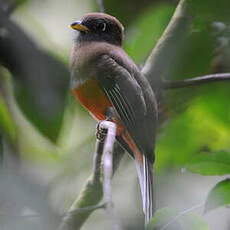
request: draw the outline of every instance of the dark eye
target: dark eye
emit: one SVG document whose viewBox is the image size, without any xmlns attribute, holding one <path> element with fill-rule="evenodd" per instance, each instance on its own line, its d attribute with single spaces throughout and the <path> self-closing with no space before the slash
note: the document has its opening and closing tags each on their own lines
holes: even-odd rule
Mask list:
<svg viewBox="0 0 230 230">
<path fill-rule="evenodd" d="M 107 26 L 108 25 L 104 22 L 102 22 L 97 25 L 97 29 L 103 32 L 106 30 Z"/>
</svg>

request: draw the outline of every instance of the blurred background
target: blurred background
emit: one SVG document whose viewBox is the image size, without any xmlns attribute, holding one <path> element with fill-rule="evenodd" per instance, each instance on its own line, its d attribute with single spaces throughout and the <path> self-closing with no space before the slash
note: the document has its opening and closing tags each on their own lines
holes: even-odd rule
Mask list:
<svg viewBox="0 0 230 230">
<path fill-rule="evenodd" d="M 95 140 L 95 131 L 96 123 L 89 115 L 73 98 L 69 91 L 69 55 L 75 33 L 68 28 L 69 23 L 82 17 L 84 13 L 98 11 L 98 5 L 92 0 L 0 0 L 0 161 L 1 167 L 0 184 L 0 229 L 12 230 L 29 229 L 53 229 L 58 225 L 60 218 L 69 208 L 87 179 L 91 172 Z M 230 82 L 219 82 L 191 88 L 165 90 L 161 96 L 162 121 L 158 132 L 155 171 L 157 208 L 169 207 L 180 212 L 195 207 L 191 212 L 201 216 L 203 228 L 180 228 L 184 229 L 230 229 L 230 210 L 222 207 L 204 214 L 204 203 L 210 190 L 220 181 L 228 176 L 215 173 L 204 176 L 200 169 L 200 162 L 191 164 L 192 159 L 197 155 L 223 151 L 229 154 L 230 146 Z M 167 78 L 171 80 L 184 79 L 217 72 L 230 72 L 230 2 L 226 0 L 194 0 L 190 7 L 194 19 L 183 42 L 175 54 L 175 60 L 168 70 Z M 104 0 L 106 12 L 118 17 L 125 27 L 125 37 L 124 48 L 137 64 L 142 66 L 170 20 L 178 2 L 174 0 Z M 117 214 L 124 229 L 142 229 L 143 217 L 135 166 L 129 157 L 125 155 L 113 180 L 113 196 Z M 98 210 L 92 214 L 82 229 L 109 229 L 104 210 Z M 165 229 L 173 229 L 172 225 Z"/>
</svg>

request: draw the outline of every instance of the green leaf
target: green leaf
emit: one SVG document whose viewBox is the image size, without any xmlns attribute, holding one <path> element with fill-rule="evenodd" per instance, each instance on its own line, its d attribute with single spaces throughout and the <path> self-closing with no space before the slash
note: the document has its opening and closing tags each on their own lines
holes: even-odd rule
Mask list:
<svg viewBox="0 0 230 230">
<path fill-rule="evenodd" d="M 183 216 L 183 218 L 180 218 L 180 223 L 183 230 L 208 230 L 210 229 L 208 225 L 202 217 L 198 215 L 191 213 Z"/>
<path fill-rule="evenodd" d="M 209 230 L 209 226 L 201 216 L 191 213 L 191 209 L 190 209 L 180 212 L 174 209 L 165 207 L 157 211 L 155 215 L 152 219 L 147 227 L 147 230 L 167 230 L 171 229 L 184 230 Z"/>
<path fill-rule="evenodd" d="M 204 1 L 196 0 L 188 0 L 188 3 L 190 11 L 193 14 L 191 15 L 196 15 L 196 20 L 204 21 L 208 22 L 209 21 L 214 21 L 224 20 L 228 21 L 229 19 L 229 8 L 230 4 L 229 0 L 202 0 Z"/>
<path fill-rule="evenodd" d="M 186 168 L 192 172 L 204 175 L 221 175 L 230 174 L 230 154 L 229 152 L 221 151 L 222 152 L 208 153 L 202 153 L 196 156 L 187 164 Z"/>
<path fill-rule="evenodd" d="M 222 206 L 230 204 L 230 180 L 229 178 L 220 182 L 209 192 L 205 205 L 205 213 L 207 213 L 207 212 Z"/>
<path fill-rule="evenodd" d="M 174 7 L 170 4 L 160 4 L 157 6 L 155 5 L 147 10 L 142 15 L 132 26 L 127 32 L 124 47 L 128 54 L 133 58 L 135 62 L 139 63 L 143 62 L 148 54 L 154 46 L 160 37 L 168 23 L 174 11 Z"/>
<path fill-rule="evenodd" d="M 155 230 L 159 229 L 164 228 L 164 226 L 168 225 L 168 223 L 172 222 L 174 218 L 178 215 L 178 212 L 175 210 L 171 208 L 166 207 L 158 210 L 157 210 L 154 216 L 151 220 L 147 227 L 147 230 Z M 174 225 L 179 223 L 177 223 L 175 221 Z M 178 225 L 178 229 L 180 229 L 179 227 Z"/>
</svg>

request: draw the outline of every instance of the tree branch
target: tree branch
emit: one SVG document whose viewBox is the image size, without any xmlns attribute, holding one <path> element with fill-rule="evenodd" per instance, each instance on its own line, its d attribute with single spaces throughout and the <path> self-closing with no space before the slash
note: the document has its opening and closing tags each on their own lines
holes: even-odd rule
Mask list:
<svg viewBox="0 0 230 230">
<path fill-rule="evenodd" d="M 18 1 L 14 1 L 12 2 L 8 2 L 8 4 L 4 3 L 0 5 L 2 6 L 0 6 L 5 13 L 9 16 L 13 13 L 20 4 L 22 2 Z"/>
<path fill-rule="evenodd" d="M 97 205 L 100 201 L 102 197 L 102 193 L 101 172 L 100 167 L 102 158 L 102 154 L 103 150 L 104 142 L 97 140 L 96 142 L 95 151 L 94 166 L 92 175 L 90 176 L 85 185 L 81 191 L 79 195 L 70 208 L 68 212 L 64 217 L 59 228 L 59 230 L 76 230 L 81 228 L 90 215 L 95 209 L 88 209 L 90 208 L 84 209 L 84 208 L 93 206 Z"/>
<path fill-rule="evenodd" d="M 179 88 L 195 86 L 207 83 L 217 82 L 222 81 L 230 81 L 230 73 L 216 73 L 218 74 L 213 74 L 201 76 L 193 78 L 181 80 L 175 81 L 162 80 L 162 88 L 165 89 L 175 89 Z"/>
<path fill-rule="evenodd" d="M 108 121 L 104 121 L 100 123 L 100 128 L 102 129 L 106 129 L 107 133 L 104 146 L 103 157 L 103 168 L 104 174 L 103 179 L 104 177 L 103 184 L 103 195 L 104 195 L 103 199 L 106 205 L 106 211 L 108 218 L 110 222 L 111 229 L 116 230 L 120 230 L 120 226 L 116 217 L 114 208 L 112 200 L 112 185 L 111 185 L 113 173 L 113 148 L 115 140 L 116 134 L 116 124 L 112 122 Z"/>
<path fill-rule="evenodd" d="M 111 182 L 113 167 L 112 163 L 113 161 L 113 147 L 115 139 L 116 133 L 116 125 L 112 122 L 108 121 L 104 121 L 100 123 L 100 129 L 104 129 L 108 130 L 104 146 L 103 155 L 103 166 L 104 180 L 103 184 L 104 202 L 107 204 L 105 205 L 110 209 L 112 205 L 111 203 L 112 201 L 111 188 Z"/>
<path fill-rule="evenodd" d="M 175 59 L 176 54 L 180 48 L 186 34 L 190 26 L 191 22 L 191 17 L 188 12 L 187 5 L 187 0 L 181 0 L 178 5 L 172 18 L 168 25 L 163 34 L 153 49 L 144 66 L 142 72 L 147 78 L 149 80 L 150 84 L 155 92 L 157 93 L 161 87 L 161 83 L 162 79 L 167 79 L 166 75 L 170 73 L 171 68 L 174 63 L 176 58 Z M 178 54 L 177 57 L 178 59 Z"/>
<path fill-rule="evenodd" d="M 35 111 L 47 119 L 52 118 L 62 111 L 65 103 L 66 91 L 68 84 L 68 78 L 69 72 L 66 66 L 45 51 L 41 50 L 27 35 L 21 28 L 8 17 L 7 13 L 0 8 L 0 64 L 4 66 L 13 74 L 14 78 L 20 81 L 23 86 L 25 91 L 29 96 L 30 105 L 31 107 L 35 106 Z M 50 103 L 51 99 L 53 103 Z"/>
<path fill-rule="evenodd" d="M 93 211 L 104 206 L 105 205 L 98 205 L 102 198 L 102 189 L 103 191 L 101 179 L 102 174 L 101 169 L 102 155 L 103 151 L 104 143 L 103 141 L 97 139 L 95 148 L 94 161 L 94 165 L 92 174 L 87 181 L 85 185 L 77 198 L 72 205 L 68 213 L 64 217 L 58 229 L 61 230 L 76 230 L 80 229 L 85 222 Z M 116 152 L 113 163 L 114 164 L 113 169 L 113 175 L 116 170 L 125 151 L 115 142 L 114 152 Z"/>
</svg>

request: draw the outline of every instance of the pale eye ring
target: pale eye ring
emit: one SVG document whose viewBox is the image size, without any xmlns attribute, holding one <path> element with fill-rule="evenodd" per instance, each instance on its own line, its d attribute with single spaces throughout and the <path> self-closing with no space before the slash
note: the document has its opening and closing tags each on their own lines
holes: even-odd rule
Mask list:
<svg viewBox="0 0 230 230">
<path fill-rule="evenodd" d="M 102 28 L 100 29 L 104 32 L 106 29 L 106 23 L 102 23 Z"/>
</svg>

